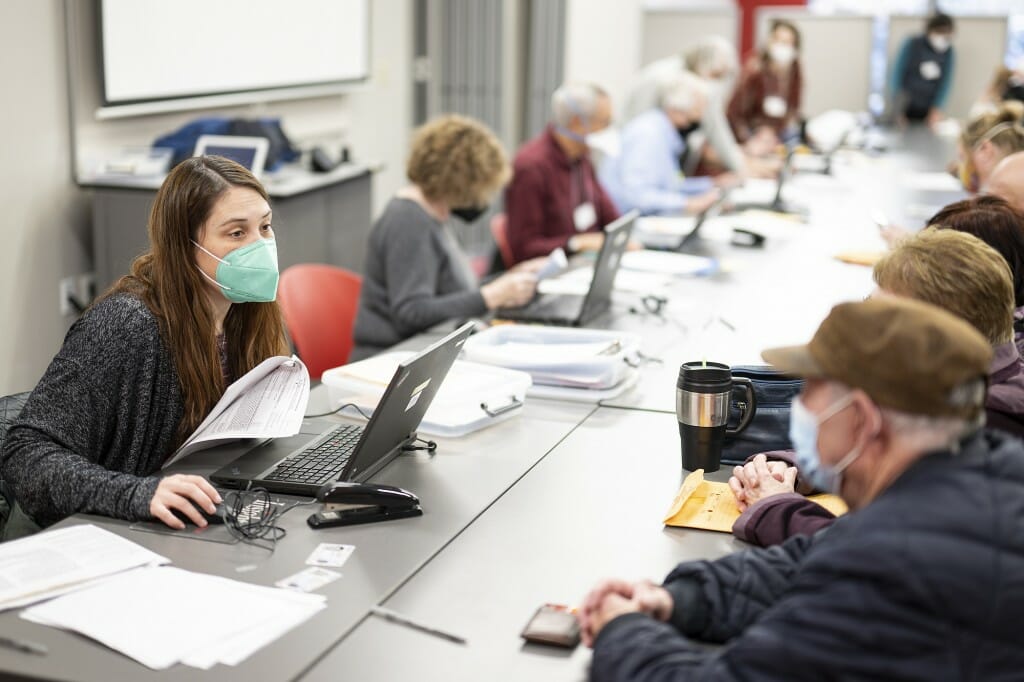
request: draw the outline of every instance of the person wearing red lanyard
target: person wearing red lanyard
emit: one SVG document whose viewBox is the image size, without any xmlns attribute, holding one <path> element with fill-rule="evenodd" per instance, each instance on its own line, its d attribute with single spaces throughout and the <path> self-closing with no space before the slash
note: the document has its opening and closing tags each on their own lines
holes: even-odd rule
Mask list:
<svg viewBox="0 0 1024 682">
<path fill-rule="evenodd" d="M 735 136 L 749 154 L 757 156 L 768 152 L 789 132 L 793 131 L 799 123 L 802 92 L 802 75 L 799 59 L 800 35 L 795 25 L 788 21 L 777 19 L 772 22 L 767 44 L 746 66 L 728 107 L 727 115 Z"/>
<path fill-rule="evenodd" d="M 608 94 L 598 86 L 590 83 L 568 83 L 557 89 L 552 98 L 553 120 L 541 134 L 524 144 L 515 157 L 512 180 L 505 191 L 505 210 L 507 217 L 507 238 L 516 262 L 547 255 L 558 247 L 571 253 L 598 250 L 603 240 L 602 228 L 620 215 L 597 179 L 589 155 L 587 137 L 607 127 L 611 120 L 611 103 Z"/>
</svg>

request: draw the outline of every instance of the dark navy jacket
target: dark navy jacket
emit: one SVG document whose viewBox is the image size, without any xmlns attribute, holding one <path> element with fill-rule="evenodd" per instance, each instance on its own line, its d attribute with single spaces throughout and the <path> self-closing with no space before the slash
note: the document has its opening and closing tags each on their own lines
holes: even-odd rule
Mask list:
<svg viewBox="0 0 1024 682">
<path fill-rule="evenodd" d="M 924 34 L 906 39 L 897 57 L 893 72 L 894 90 L 905 92 L 910 108 L 924 111 L 933 107 L 940 108 L 945 104 L 951 85 L 954 67 L 954 47 L 940 53 L 933 49 Z M 926 62 L 932 62 L 938 67 L 940 75 L 933 79 L 926 79 L 921 72 L 921 65 Z"/>
<path fill-rule="evenodd" d="M 714 680 L 787 680 L 985 680 L 1024 680 L 1024 443 L 997 432 L 979 432 L 966 441 L 959 453 L 935 452 L 918 461 L 867 507 L 842 518 L 814 537 L 796 536 L 782 545 L 738 553 L 716 561 L 683 563 L 664 582 L 676 602 L 671 624 L 637 614 L 622 615 L 605 626 L 595 644 L 591 675 L 596 682 Z M 710 649 L 700 642 L 725 643 Z"/>
</svg>

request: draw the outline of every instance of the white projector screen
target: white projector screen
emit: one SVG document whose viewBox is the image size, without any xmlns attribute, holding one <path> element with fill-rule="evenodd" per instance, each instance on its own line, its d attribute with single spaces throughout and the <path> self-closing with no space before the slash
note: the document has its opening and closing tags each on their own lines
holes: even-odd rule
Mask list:
<svg viewBox="0 0 1024 682">
<path fill-rule="evenodd" d="M 352 81 L 367 78 L 369 67 L 369 0 L 102 0 L 100 21 L 104 99 L 109 105 Z"/>
</svg>

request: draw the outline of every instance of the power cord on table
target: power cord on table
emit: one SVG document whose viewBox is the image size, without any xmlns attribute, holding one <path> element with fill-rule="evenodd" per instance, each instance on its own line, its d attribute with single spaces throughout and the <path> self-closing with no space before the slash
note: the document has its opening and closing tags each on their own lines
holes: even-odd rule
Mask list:
<svg viewBox="0 0 1024 682">
<path fill-rule="evenodd" d="M 315 504 L 316 500 L 288 504 L 283 506 L 275 502 L 270 493 L 264 488 L 249 488 L 244 490 L 233 490 L 223 491 L 224 524 L 230 534 L 245 543 L 268 550 L 272 555 L 276 548 L 277 541 L 285 537 L 287 531 L 276 523 L 285 514 L 295 508 Z"/>
</svg>

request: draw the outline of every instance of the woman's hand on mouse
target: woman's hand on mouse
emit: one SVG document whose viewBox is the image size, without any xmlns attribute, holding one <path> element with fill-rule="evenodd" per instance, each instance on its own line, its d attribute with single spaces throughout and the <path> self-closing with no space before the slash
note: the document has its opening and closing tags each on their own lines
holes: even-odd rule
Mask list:
<svg viewBox="0 0 1024 682">
<path fill-rule="evenodd" d="M 200 476 L 181 474 L 175 474 L 161 479 L 150 504 L 150 514 L 168 526 L 180 530 L 186 526 L 171 510 L 175 509 L 198 527 L 205 527 L 207 522 L 196 507 L 201 507 L 211 514 L 215 513 L 216 509 L 215 505 L 223 500 L 215 488 L 204 478 Z"/>
</svg>

